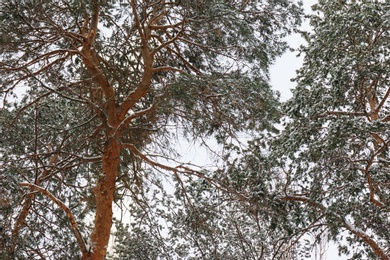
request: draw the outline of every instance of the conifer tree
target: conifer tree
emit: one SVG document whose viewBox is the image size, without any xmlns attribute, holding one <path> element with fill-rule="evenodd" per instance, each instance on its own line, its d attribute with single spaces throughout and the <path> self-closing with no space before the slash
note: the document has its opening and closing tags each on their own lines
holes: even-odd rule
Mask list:
<svg viewBox="0 0 390 260">
<path fill-rule="evenodd" d="M 286 0 L 238 1 L 215 0 L 211 1 L 135 0 L 45 1 L 37 0 L 25 1 L 5 0 L 0 2 L 0 23 L 1 53 L 0 64 L 2 108 L 1 113 L 1 179 L 3 194 L 0 201 L 3 239 L 1 249 L 3 256 L 22 259 L 66 257 L 88 259 L 102 259 L 106 256 L 113 218 L 113 203 L 122 206 L 130 201 L 133 208 L 144 210 L 150 186 L 161 187 L 162 170 L 175 181 L 185 197 L 186 177 L 191 176 L 209 181 L 217 186 L 211 178 L 187 165 L 173 161 L 161 163 L 162 158 L 174 159 L 174 149 L 171 145 L 178 134 L 183 134 L 190 140 L 201 140 L 206 137 L 215 137 L 220 144 L 226 143 L 240 131 L 274 129 L 273 124 L 278 117 L 277 100 L 268 83 L 268 68 L 272 61 L 287 48 L 282 38 L 299 23 L 300 7 Z M 153 256 L 163 248 L 161 239 L 150 243 L 156 251 L 149 251 Z M 93 214 L 93 222 L 85 218 L 86 214 Z M 139 212 L 139 220 L 146 216 Z M 185 205 L 191 206 L 188 199 Z"/>
<path fill-rule="evenodd" d="M 284 194 L 279 194 L 279 200 L 294 204 L 297 208 L 291 211 L 297 223 L 307 230 L 327 231 L 330 237 L 324 238 L 339 242 L 340 253 L 352 255 L 352 259 L 390 259 L 390 234 L 389 227 L 390 201 L 389 134 L 390 112 L 389 108 L 390 82 L 390 26 L 389 20 L 390 5 L 385 1 L 320 1 L 313 8 L 314 14 L 310 17 L 313 31 L 310 35 L 307 47 L 303 47 L 304 63 L 295 80 L 297 85 L 293 92 L 293 98 L 285 104 L 286 118 L 286 127 L 284 132 L 273 144 L 274 153 L 285 174 L 283 186 Z"/>
</svg>

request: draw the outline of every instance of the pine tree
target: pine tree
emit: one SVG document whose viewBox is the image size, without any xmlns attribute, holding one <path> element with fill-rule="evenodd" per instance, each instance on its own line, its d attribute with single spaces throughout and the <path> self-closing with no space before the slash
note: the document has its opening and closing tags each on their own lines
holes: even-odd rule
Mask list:
<svg viewBox="0 0 390 260">
<path fill-rule="evenodd" d="M 328 230 L 329 239 L 337 241 L 346 241 L 347 245 L 340 244 L 340 253 L 352 254 L 352 259 L 389 259 L 390 237 L 389 224 L 390 202 L 389 133 L 390 55 L 389 4 L 384 1 L 320 1 L 314 8 L 314 14 L 310 17 L 313 28 L 307 47 L 303 47 L 304 63 L 296 78 L 297 86 L 293 92 L 293 98 L 284 105 L 287 114 L 285 131 L 274 143 L 274 153 L 285 173 L 283 189 L 286 193 L 278 195 L 279 200 L 295 204 L 295 209 L 290 212 L 296 216 L 297 223 L 311 230 Z"/>
<path fill-rule="evenodd" d="M 273 123 L 278 119 L 277 99 L 267 82 L 268 67 L 287 47 L 282 38 L 300 22 L 300 8 L 286 0 L 270 1 L 167 1 L 97 1 L 21 1 L 5 0 L 0 3 L 1 60 L 0 64 L 2 109 L 1 114 L 1 151 L 2 187 L 5 191 L 1 201 L 4 244 L 1 248 L 4 255 L 21 259 L 61 257 L 65 254 L 74 258 L 78 254 L 76 244 L 83 259 L 103 259 L 106 254 L 113 218 L 113 202 L 121 206 L 129 199 L 134 207 L 144 205 L 150 185 L 161 187 L 162 170 L 167 170 L 184 194 L 188 176 L 211 180 L 208 176 L 180 163 L 175 167 L 160 162 L 162 157 L 174 159 L 172 142 L 181 132 L 191 141 L 213 136 L 222 145 L 241 131 L 262 130 L 274 131 Z M 94 221 L 90 224 L 85 218 L 85 214 L 94 214 Z M 157 251 L 161 246 L 160 240 L 150 243 Z"/>
</svg>

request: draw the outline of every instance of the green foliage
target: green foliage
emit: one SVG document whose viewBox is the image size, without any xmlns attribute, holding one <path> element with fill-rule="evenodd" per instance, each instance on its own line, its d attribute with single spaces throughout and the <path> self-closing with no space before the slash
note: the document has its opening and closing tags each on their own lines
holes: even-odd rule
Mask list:
<svg viewBox="0 0 390 260">
<path fill-rule="evenodd" d="M 227 76 L 218 74 L 213 76 L 197 77 L 189 75 L 185 75 L 181 77 L 171 86 L 167 96 L 168 100 L 163 100 L 175 111 L 172 120 L 183 124 L 186 132 L 192 134 L 189 136 L 215 135 L 221 143 L 225 142 L 235 132 L 258 131 L 267 130 L 271 132 L 276 131 L 272 123 L 278 120 L 279 115 L 278 106 L 278 101 L 267 98 L 276 94 L 271 91 L 267 82 L 260 78 L 253 78 L 239 72 L 235 72 Z M 192 123 L 190 124 L 186 123 L 183 119 Z"/>
<path fill-rule="evenodd" d="M 390 47 L 389 42 L 390 36 L 386 16 L 390 7 L 382 1 L 347 1 L 342 4 L 336 1 L 321 1 L 313 7 L 315 14 L 310 18 L 314 30 L 307 45 L 302 50 L 305 54 L 304 66 L 299 70 L 296 80 L 297 84 L 293 98 L 285 104 L 286 118 L 286 128 L 282 135 L 274 143 L 276 157 L 280 158 L 279 163 L 288 173 L 286 188 L 290 194 L 299 194 L 318 204 L 314 217 L 322 219 L 330 229 L 330 239 L 338 240 L 342 235 L 350 243 L 349 250 L 354 259 L 364 258 L 377 259 L 368 243 L 352 231 L 358 229 L 370 235 L 385 254 L 389 254 L 389 232 L 386 227 L 389 223 L 390 196 L 388 155 L 389 149 L 389 121 L 387 117 L 389 113 L 388 97 L 389 93 Z"/>
<path fill-rule="evenodd" d="M 3 199 L 0 204 L 0 221 L 2 225 L 2 236 L 5 241 L 2 252 L 10 258 L 25 259 L 35 259 L 37 254 L 60 258 L 79 257 L 79 250 L 70 228 L 69 220 L 61 209 L 46 197 L 41 194 L 32 191 L 27 193 L 18 183 L 34 183 L 44 187 L 49 190 L 60 200 L 70 207 L 74 214 L 80 221 L 80 229 L 88 231 L 83 221 L 89 211 L 84 192 L 94 185 L 90 178 L 94 173 L 93 168 L 88 165 L 76 153 L 82 150 L 91 152 L 94 145 L 89 145 L 85 135 L 79 135 L 83 131 L 87 136 L 89 130 L 82 122 L 89 118 L 66 100 L 54 95 L 25 107 L 22 101 L 22 111 L 18 105 L 7 111 L 3 109 L 0 114 L 1 125 L 0 156 L 2 171 L 0 179 L 0 188 Z M 13 237 L 24 210 L 28 210 L 28 214 L 23 222 L 32 224 L 21 224 L 18 238 Z M 53 237 L 63 238 L 53 244 Z M 55 107 L 56 114 L 52 113 Z M 69 248 L 65 252 L 63 248 Z"/>
<path fill-rule="evenodd" d="M 304 63 L 295 80 L 297 85 L 293 92 L 293 98 L 282 105 L 282 122 L 284 128 L 280 136 L 262 132 L 257 139 L 250 141 L 247 150 L 237 147 L 226 156 L 226 165 L 215 173 L 225 189 L 229 190 L 249 205 L 249 215 L 256 217 L 268 233 L 264 240 L 273 245 L 268 258 L 285 257 L 292 259 L 309 256 L 314 247 L 324 241 L 333 241 L 339 245 L 339 252 L 353 259 L 386 259 L 390 254 L 389 212 L 390 208 L 389 163 L 389 104 L 390 38 L 388 18 L 389 6 L 385 1 L 321 1 L 312 8 L 314 13 L 309 17 L 314 32 L 307 34 L 308 44 L 300 49 L 305 56 Z"/>
<path fill-rule="evenodd" d="M 150 168 L 169 168 L 160 165 L 156 158 L 175 159 L 177 154 L 173 141 L 184 132 L 188 140 L 215 137 L 219 145 L 224 146 L 239 133 L 261 131 L 275 132 L 274 124 L 279 118 L 278 98 L 268 85 L 268 67 L 288 47 L 282 38 L 300 23 L 301 7 L 285 0 L 241 1 L 23 1 L 5 0 L 0 2 L 0 74 L 2 107 L 0 119 L 1 216 L 2 234 L 7 241 L 0 248 L 2 254 L 20 259 L 50 258 L 55 259 L 78 258 L 80 252 L 67 215 L 54 202 L 34 188 L 21 187 L 20 184 L 36 185 L 48 191 L 71 210 L 85 241 L 93 228 L 88 222 L 96 207 L 92 189 L 104 176 L 101 169 L 105 146 L 113 138 L 124 147 L 135 147 L 132 151 L 123 148 L 120 157 L 120 170 L 117 174 L 115 202 L 123 211 L 129 206 L 130 219 L 117 222 L 112 257 L 123 259 L 189 258 L 242 259 L 258 258 L 272 249 L 263 242 L 268 238 L 265 230 L 259 228 L 254 216 L 246 214 L 248 206 L 229 199 L 230 190 L 224 190 L 214 173 L 172 169 L 175 177 Z M 176 196 L 165 191 L 162 183 L 170 181 L 176 184 Z M 227 186 L 241 178 L 232 174 Z M 235 186 L 238 190 L 245 182 L 245 178 Z M 167 224 L 163 235 L 161 221 Z M 95 29 L 94 19 L 100 20 Z M 257 194 L 267 188 L 258 188 Z M 113 131 L 112 122 L 117 123 Z M 211 180 L 212 186 L 204 181 Z"/>
</svg>

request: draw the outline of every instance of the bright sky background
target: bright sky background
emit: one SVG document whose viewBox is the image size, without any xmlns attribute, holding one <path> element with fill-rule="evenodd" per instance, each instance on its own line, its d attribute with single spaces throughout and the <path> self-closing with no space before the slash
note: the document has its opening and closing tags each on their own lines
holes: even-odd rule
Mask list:
<svg viewBox="0 0 390 260">
<path fill-rule="evenodd" d="M 277 59 L 274 65 L 270 68 L 271 82 L 273 88 L 281 93 L 281 100 L 284 101 L 292 97 L 291 90 L 294 86 L 294 82 L 289 81 L 296 76 L 296 70 L 300 68 L 302 64 L 303 60 L 303 55 L 297 58 L 297 52 L 288 51 L 281 57 Z M 293 34 L 286 39 L 292 48 L 297 49 L 300 45 L 305 44 L 305 40 L 298 34 Z M 311 10 L 311 6 L 318 2 L 316 0 L 302 0 L 306 13 L 309 13 Z M 310 27 L 309 23 L 306 19 L 303 24 L 301 28 L 303 30 L 309 31 Z"/>
</svg>

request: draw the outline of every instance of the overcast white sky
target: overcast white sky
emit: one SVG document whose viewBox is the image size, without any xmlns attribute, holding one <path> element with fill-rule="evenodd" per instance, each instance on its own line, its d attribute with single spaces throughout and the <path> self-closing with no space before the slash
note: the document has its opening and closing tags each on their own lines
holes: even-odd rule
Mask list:
<svg viewBox="0 0 390 260">
<path fill-rule="evenodd" d="M 284 101 L 292 97 L 291 90 L 294 86 L 294 83 L 289 80 L 296 76 L 296 70 L 299 69 L 302 64 L 303 60 L 303 56 L 297 57 L 297 52 L 288 51 L 281 57 L 277 59 L 275 64 L 270 68 L 271 82 L 273 88 L 281 93 L 281 100 Z M 306 43 L 301 36 L 297 34 L 292 34 L 287 39 L 291 47 L 297 49 L 301 45 Z M 306 13 L 309 13 L 311 10 L 311 6 L 318 2 L 316 0 L 302 0 Z M 309 21 L 304 21 L 301 29 L 306 31 L 310 30 Z"/>
</svg>

